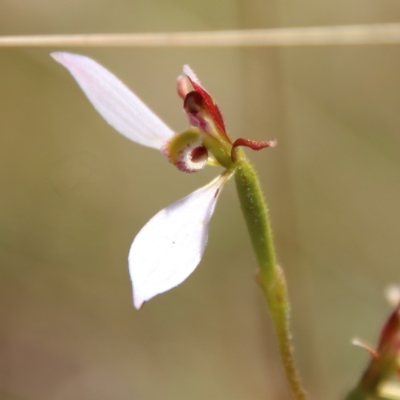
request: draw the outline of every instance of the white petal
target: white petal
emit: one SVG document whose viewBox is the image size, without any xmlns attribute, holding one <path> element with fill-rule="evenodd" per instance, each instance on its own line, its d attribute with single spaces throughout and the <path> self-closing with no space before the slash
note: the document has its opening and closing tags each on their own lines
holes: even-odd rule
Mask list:
<svg viewBox="0 0 400 400">
<path fill-rule="evenodd" d="M 134 240 L 129 253 L 129 269 L 133 287 L 134 306 L 139 309 L 145 301 L 180 284 L 192 273 L 199 263 L 206 247 L 208 236 L 208 226 L 218 197 L 222 187 L 229 177 L 227 174 L 223 174 L 208 184 L 169 206 L 158 213 L 143 227 Z"/>
<path fill-rule="evenodd" d="M 200 83 L 196 75 L 189 65 L 185 64 L 183 67 L 183 71 L 184 75 L 185 75 L 192 81 L 200 85 Z"/>
<path fill-rule="evenodd" d="M 85 56 L 69 53 L 57 52 L 51 54 L 54 59 L 68 69 L 98 112 L 102 115 L 105 120 L 119 132 L 128 138 L 140 144 L 159 149 L 175 133 L 155 114 L 124 84 L 115 76 L 95 61 Z"/>
</svg>

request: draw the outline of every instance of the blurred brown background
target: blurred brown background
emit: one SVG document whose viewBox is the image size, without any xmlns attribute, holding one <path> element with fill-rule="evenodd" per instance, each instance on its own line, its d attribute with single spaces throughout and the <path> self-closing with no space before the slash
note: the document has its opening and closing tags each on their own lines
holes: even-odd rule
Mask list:
<svg viewBox="0 0 400 400">
<path fill-rule="evenodd" d="M 94 110 L 67 72 L 49 57 L 50 49 L 0 49 L 0 396 L 1 400 L 218 399 L 288 399 L 289 395 L 278 363 L 275 343 L 267 313 L 254 279 L 255 263 L 232 183 L 223 191 L 212 222 L 208 248 L 199 268 L 183 285 L 151 301 L 139 312 L 133 310 L 126 258 L 133 237 L 153 214 L 210 180 L 217 172 L 212 168 L 190 176 L 179 172 L 155 151 L 135 145 L 113 131 Z M 400 181 L 400 46 L 262 49 L 71 49 L 93 57 L 119 76 L 177 132 L 187 126 L 174 85 L 183 63 L 189 63 L 219 103 L 231 134 L 257 139 L 278 139 L 279 147 L 251 155 L 260 174 L 272 214 L 279 259 L 286 271 L 293 307 L 293 327 L 298 364 L 312 399 L 338 399 L 353 385 L 368 357 L 349 343 L 356 334 L 374 344 L 381 324 L 390 309 L 381 295 L 386 284 L 399 281 Z M 280 1 L 88 0 L 84 1 L 0 0 L 0 34 L 101 33 L 205 30 L 397 22 L 400 17 L 400 3 L 394 0 Z"/>
</svg>

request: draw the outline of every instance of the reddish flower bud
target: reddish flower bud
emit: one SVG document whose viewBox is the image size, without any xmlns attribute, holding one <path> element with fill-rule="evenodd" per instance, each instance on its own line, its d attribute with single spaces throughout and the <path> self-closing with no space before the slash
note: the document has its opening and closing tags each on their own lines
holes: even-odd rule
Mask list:
<svg viewBox="0 0 400 400">
<path fill-rule="evenodd" d="M 231 143 L 231 141 L 226 130 L 222 115 L 217 105 L 211 96 L 200 83 L 196 76 L 189 66 L 185 64 L 184 69 L 184 73 L 187 77 L 192 85 L 196 96 L 194 99 L 190 99 L 190 101 L 195 100 L 194 103 L 200 106 L 197 110 L 196 117 L 185 105 L 185 112 L 186 110 L 191 124 L 194 122 L 196 126 L 202 129 L 207 133 L 215 137 L 219 137 L 226 142 Z M 194 96 L 190 92 L 187 96 Z M 185 98 L 185 104 L 187 101 Z"/>
<path fill-rule="evenodd" d="M 360 346 L 367 350 L 371 356 L 371 359 L 369 364 L 362 376 L 357 387 L 354 391 L 358 390 L 369 395 L 373 396 L 378 393 L 380 385 L 390 378 L 394 375 L 399 373 L 400 335 L 400 303 L 391 314 L 383 326 L 378 343 L 378 347 L 375 351 L 364 345 Z M 360 345 L 358 341 L 355 344 Z"/>
</svg>

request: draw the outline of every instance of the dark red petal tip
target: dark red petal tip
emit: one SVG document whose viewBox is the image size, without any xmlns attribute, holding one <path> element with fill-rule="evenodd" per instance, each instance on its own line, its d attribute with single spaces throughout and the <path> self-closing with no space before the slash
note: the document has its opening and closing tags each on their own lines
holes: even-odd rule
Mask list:
<svg viewBox="0 0 400 400">
<path fill-rule="evenodd" d="M 252 149 L 253 150 L 260 150 L 264 148 L 273 147 L 277 146 L 277 142 L 276 140 L 266 141 L 257 141 L 241 138 L 235 140 L 233 144 L 233 148 L 241 146 L 248 147 Z"/>
<path fill-rule="evenodd" d="M 192 85 L 194 89 L 202 98 L 204 102 L 204 107 L 207 112 L 211 117 L 215 125 L 218 130 L 225 138 L 230 144 L 231 141 L 227 133 L 222 115 L 217 105 L 214 101 L 212 97 L 204 88 L 201 84 L 192 70 L 186 65 L 184 68 L 184 72 L 187 77 Z"/>
<path fill-rule="evenodd" d="M 274 147 L 278 144 L 276 140 L 266 141 L 257 141 L 241 138 L 235 140 L 232 146 L 231 155 L 231 159 L 235 162 L 237 155 L 237 153 L 236 148 L 241 146 L 248 147 L 252 149 L 257 151 L 263 149 L 263 148 Z"/>
</svg>

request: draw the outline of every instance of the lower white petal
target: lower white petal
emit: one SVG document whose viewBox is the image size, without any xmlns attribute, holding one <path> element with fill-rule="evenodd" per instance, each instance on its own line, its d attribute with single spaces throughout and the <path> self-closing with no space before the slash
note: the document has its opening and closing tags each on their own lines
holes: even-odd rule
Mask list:
<svg viewBox="0 0 400 400">
<path fill-rule="evenodd" d="M 224 184 L 231 175 L 225 172 L 207 185 L 199 189 L 157 213 L 142 229 L 134 240 L 129 253 L 129 269 L 133 287 L 134 306 L 139 309 L 147 300 L 180 284 L 192 273 L 199 263 L 206 247 L 208 236 L 208 225 L 214 210 L 217 199 Z"/>
</svg>

